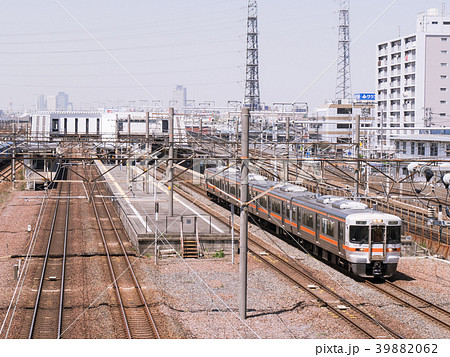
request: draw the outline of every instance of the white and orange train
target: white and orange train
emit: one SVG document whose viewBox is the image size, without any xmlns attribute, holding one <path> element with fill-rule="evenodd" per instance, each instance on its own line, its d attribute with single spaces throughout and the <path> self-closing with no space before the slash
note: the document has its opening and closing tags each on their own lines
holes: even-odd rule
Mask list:
<svg viewBox="0 0 450 357">
<path fill-rule="evenodd" d="M 402 222 L 399 217 L 369 209 L 363 203 L 335 196 L 318 196 L 297 185 L 287 184 L 271 181 L 259 175 L 249 174 L 249 213 L 262 225 L 279 234 L 283 234 L 310 249 L 315 254 L 332 263 L 343 267 L 360 277 L 389 277 L 395 274 L 400 255 Z M 220 204 L 233 204 L 239 207 L 240 191 L 240 170 L 218 167 L 206 169 L 205 173 L 208 195 Z"/>
</svg>

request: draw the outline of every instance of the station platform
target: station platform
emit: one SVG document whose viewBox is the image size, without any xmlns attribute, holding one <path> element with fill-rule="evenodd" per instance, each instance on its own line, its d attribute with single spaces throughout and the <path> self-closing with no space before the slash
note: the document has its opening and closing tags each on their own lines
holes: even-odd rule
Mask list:
<svg viewBox="0 0 450 357">
<path fill-rule="evenodd" d="M 231 252 L 231 235 L 230 228 L 223 223 L 212 217 L 174 191 L 173 216 L 169 216 L 169 192 L 167 187 L 162 183 L 154 180 L 153 175 L 149 174 L 149 182 L 145 183 L 145 174 L 141 168 L 134 166 L 117 166 L 105 164 L 96 159 L 95 163 L 108 185 L 115 202 L 116 209 L 134 247 L 139 254 L 153 255 L 155 251 L 155 241 L 159 252 L 174 249 L 181 253 L 181 238 L 199 240 L 203 256 L 220 251 Z M 234 250 L 237 251 L 238 243 L 234 243 Z"/>
</svg>

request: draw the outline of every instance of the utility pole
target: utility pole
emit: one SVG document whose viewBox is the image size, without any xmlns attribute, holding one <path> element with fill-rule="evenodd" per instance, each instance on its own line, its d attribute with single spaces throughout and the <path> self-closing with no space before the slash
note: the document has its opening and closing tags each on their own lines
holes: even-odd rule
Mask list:
<svg viewBox="0 0 450 357">
<path fill-rule="evenodd" d="M 287 153 L 286 155 L 286 159 L 283 164 L 284 177 L 284 181 L 289 181 L 289 170 L 288 165 L 289 167 L 290 150 L 289 146 L 290 138 L 290 121 L 288 116 L 286 116 L 286 149 Z"/>
<path fill-rule="evenodd" d="M 356 197 L 359 198 L 359 185 L 361 176 L 360 174 L 361 170 L 360 149 L 360 115 L 356 115 L 356 136 L 355 140 L 356 146 L 355 150 L 357 163 L 357 168 L 355 172 L 356 188 Z"/>
<path fill-rule="evenodd" d="M 146 115 L 146 131 L 145 136 L 146 140 L 146 144 L 147 164 L 147 169 L 145 175 L 145 183 L 144 187 L 145 187 L 144 191 L 147 195 L 149 192 L 149 164 L 150 160 L 149 159 L 150 153 L 149 134 L 149 113 L 147 110 Z M 156 160 L 155 163 L 156 165 Z"/>
<path fill-rule="evenodd" d="M 241 128 L 242 132 L 241 147 L 241 158 L 242 162 L 241 173 L 241 201 L 240 224 L 240 253 L 239 276 L 239 314 L 242 319 L 246 319 L 247 305 L 247 271 L 248 231 L 248 194 L 249 190 L 248 183 L 248 176 L 249 170 L 248 166 L 249 162 L 249 131 L 250 109 L 251 108 L 245 107 L 242 110 L 242 115 Z"/>
<path fill-rule="evenodd" d="M 169 216 L 172 217 L 173 215 L 173 176 L 174 178 L 173 171 L 174 148 L 174 109 L 172 106 L 169 110 L 169 120 L 168 124 L 169 138 L 169 151 L 168 174 L 168 178 L 169 186 L 168 184 L 169 194 Z"/>
<path fill-rule="evenodd" d="M 260 99 L 259 76 L 258 42 L 257 10 L 257 0 L 249 0 L 248 5 L 247 34 L 247 51 L 246 74 L 246 84 L 245 91 L 244 106 L 249 107 L 252 111 L 260 109 Z"/>
<path fill-rule="evenodd" d="M 16 159 L 15 161 L 16 155 L 16 123 L 13 123 L 13 150 L 12 154 L 11 171 L 11 176 L 12 188 L 15 189 L 15 179 L 16 173 L 15 169 Z"/>
<path fill-rule="evenodd" d="M 129 114 L 127 118 L 128 131 L 128 135 L 126 147 L 127 148 L 126 152 L 127 158 L 127 174 L 128 180 L 130 187 L 132 184 L 132 180 L 131 161 L 131 115 Z"/>
</svg>

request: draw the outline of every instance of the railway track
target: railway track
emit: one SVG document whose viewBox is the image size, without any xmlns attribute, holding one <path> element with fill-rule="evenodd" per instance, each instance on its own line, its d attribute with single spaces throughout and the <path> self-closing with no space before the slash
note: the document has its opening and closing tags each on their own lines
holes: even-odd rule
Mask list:
<svg viewBox="0 0 450 357">
<path fill-rule="evenodd" d="M 296 265 L 291 263 L 285 258 L 271 252 L 265 247 L 253 239 L 249 238 L 249 252 L 286 278 L 304 291 L 311 295 L 316 299 L 321 307 L 325 307 L 332 313 L 337 315 L 358 331 L 364 338 L 379 339 L 385 339 L 392 338 L 401 339 L 403 337 L 375 319 L 367 312 L 361 309 L 322 284 L 306 272 L 299 269 Z"/>
<path fill-rule="evenodd" d="M 450 312 L 408 291 L 389 281 L 384 279 L 384 284 L 378 284 L 365 280 L 364 283 L 374 289 L 401 303 L 403 305 L 423 315 L 427 318 L 449 329 L 450 329 Z M 297 268 L 293 267 L 293 274 L 285 273 L 283 269 L 279 269 L 273 262 L 279 260 L 281 265 L 286 265 L 285 261 L 267 250 L 267 256 L 262 256 L 249 246 L 249 251 L 251 251 L 262 260 L 290 280 L 297 284 L 299 284 L 292 277 L 299 273 Z M 189 182 L 182 182 L 190 190 L 207 197 L 204 190 Z M 386 330 L 394 337 L 399 338 L 400 336 L 386 328 Z M 251 239 L 251 233 L 249 236 L 249 242 L 258 245 L 255 240 Z M 320 286 L 319 282 L 313 280 L 313 278 L 304 276 L 311 279 L 312 283 Z M 298 286 L 304 290 L 305 290 L 305 284 Z M 351 305 L 346 300 L 345 305 Z M 326 306 L 334 310 L 337 308 Z M 324 290 L 328 290 L 324 287 L 320 288 Z M 259 246 L 260 250 L 263 247 Z M 288 267 L 287 270 L 292 269 Z"/>
<path fill-rule="evenodd" d="M 107 263 L 116 298 L 116 302 L 123 322 L 123 326 L 120 330 L 124 338 L 156 339 L 160 337 L 156 324 L 137 278 L 111 213 L 115 209 L 101 197 L 103 187 L 95 187 L 97 194 L 93 194 L 92 203 L 97 223 L 106 255 Z"/>
<path fill-rule="evenodd" d="M 65 183 L 60 183 L 58 195 L 54 212 L 44 259 L 35 301 L 31 325 L 28 335 L 28 339 L 50 339 L 61 338 L 63 322 L 66 256 L 68 233 L 70 198 L 70 182 Z"/>
<path fill-rule="evenodd" d="M 326 308 L 332 313 L 341 318 L 353 328 L 357 330 L 363 338 L 383 339 L 390 338 L 394 338 L 399 339 L 403 337 L 385 325 L 376 320 L 367 312 L 359 308 L 319 282 L 305 271 L 301 270 L 296 262 L 291 261 L 289 258 L 273 252 L 267 247 L 261 241 L 257 236 L 250 232 L 248 233 L 249 247 L 249 252 L 307 293 L 317 300 L 319 305 Z M 213 216 L 229 226 L 230 222 L 228 220 L 206 205 L 199 203 L 199 206 Z M 205 191 L 192 183 L 186 181 L 181 184 L 197 194 L 207 197 Z M 193 200 L 187 193 L 174 186 L 175 191 L 188 199 Z M 234 229 L 239 232 L 239 225 L 235 224 Z M 265 253 L 260 254 L 261 250 Z"/>
<path fill-rule="evenodd" d="M 393 283 L 384 279 L 382 284 L 377 284 L 370 281 L 364 281 L 365 284 L 399 302 L 409 308 L 421 314 L 427 318 L 441 325 L 450 330 L 450 312 L 424 299 L 409 291 L 404 289 Z"/>
</svg>

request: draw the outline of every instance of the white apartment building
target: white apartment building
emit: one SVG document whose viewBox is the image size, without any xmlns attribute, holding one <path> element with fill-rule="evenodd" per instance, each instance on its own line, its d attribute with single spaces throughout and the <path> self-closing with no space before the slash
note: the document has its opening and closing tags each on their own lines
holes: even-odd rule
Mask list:
<svg viewBox="0 0 450 357">
<path fill-rule="evenodd" d="M 436 129 L 443 126 L 450 126 L 450 15 L 439 15 L 438 9 L 430 9 L 426 12 L 418 14 L 417 21 L 417 30 L 415 34 L 396 38 L 389 41 L 377 44 L 377 71 L 376 86 L 378 106 L 377 110 L 378 126 L 383 128 L 383 133 L 375 149 L 382 145 L 387 149 L 395 150 L 393 138 L 406 135 L 414 135 L 428 129 Z"/>
</svg>

